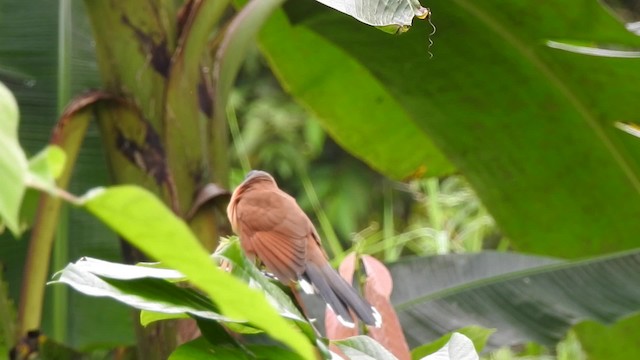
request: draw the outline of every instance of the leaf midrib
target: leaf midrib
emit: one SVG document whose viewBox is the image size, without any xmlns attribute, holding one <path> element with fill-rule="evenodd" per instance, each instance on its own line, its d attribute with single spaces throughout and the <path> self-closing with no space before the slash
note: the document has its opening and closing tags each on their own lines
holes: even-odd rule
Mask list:
<svg viewBox="0 0 640 360">
<path fill-rule="evenodd" d="M 605 256 L 579 261 L 561 261 L 553 264 L 534 266 L 521 270 L 513 271 L 466 282 L 461 284 L 442 289 L 398 304 L 394 304 L 394 309 L 399 312 L 407 310 L 413 306 L 432 301 L 441 299 L 483 287 L 497 284 L 523 278 L 537 276 L 568 269 L 589 266 L 594 264 L 617 260 L 636 255 L 640 255 L 640 249 L 635 249 Z"/>
</svg>

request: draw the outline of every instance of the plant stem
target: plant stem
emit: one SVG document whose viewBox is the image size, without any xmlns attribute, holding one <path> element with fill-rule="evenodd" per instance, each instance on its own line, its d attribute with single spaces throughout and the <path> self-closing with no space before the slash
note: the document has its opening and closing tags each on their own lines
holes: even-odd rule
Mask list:
<svg viewBox="0 0 640 360">
<path fill-rule="evenodd" d="M 398 244 L 395 244 L 394 231 L 393 201 L 393 190 L 388 181 L 384 181 L 383 186 L 383 225 L 382 229 L 383 233 L 384 253 L 384 257 L 385 261 L 390 262 L 397 260 L 402 245 Z"/>
<path fill-rule="evenodd" d="M 39 329 L 41 323 L 45 286 L 49 269 L 49 263 L 54 234 L 57 223 L 61 200 L 45 194 L 43 194 L 41 198 L 34 228 L 29 243 L 25 265 L 20 300 L 18 323 L 18 338 L 22 337 L 27 331 Z"/>
<path fill-rule="evenodd" d="M 250 162 L 247 155 L 245 143 L 244 142 L 240 131 L 236 114 L 235 110 L 231 104 L 227 104 L 227 118 L 235 149 L 244 173 L 250 172 L 251 168 Z"/>
<path fill-rule="evenodd" d="M 336 233 L 321 205 L 319 199 L 307 172 L 303 168 L 298 172 L 302 183 L 307 196 L 314 210 L 326 239 L 325 239 L 334 260 L 339 259 L 341 260 L 344 256 L 344 251 Z"/>
<path fill-rule="evenodd" d="M 63 111 L 66 104 L 70 100 L 71 94 L 70 84 L 71 56 L 72 13 L 71 6 L 71 0 L 59 0 L 58 25 L 58 57 L 57 80 L 57 108 L 59 115 Z M 54 287 L 51 289 L 52 295 L 52 331 L 51 335 L 56 341 L 64 343 L 66 339 L 68 312 L 68 287 Z M 68 261 L 68 208 L 63 204 L 60 210 L 60 216 L 55 233 L 55 240 L 53 244 L 53 254 L 52 265 L 53 269 L 60 269 L 66 265 Z"/>
</svg>

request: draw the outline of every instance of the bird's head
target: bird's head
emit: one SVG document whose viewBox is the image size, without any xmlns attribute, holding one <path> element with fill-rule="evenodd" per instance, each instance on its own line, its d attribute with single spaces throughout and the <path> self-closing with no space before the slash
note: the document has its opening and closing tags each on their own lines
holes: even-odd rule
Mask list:
<svg viewBox="0 0 640 360">
<path fill-rule="evenodd" d="M 268 173 L 264 171 L 260 170 L 251 170 L 246 174 L 244 179 L 240 187 L 250 187 L 256 184 L 261 183 L 270 183 L 277 186 L 274 178 Z"/>
</svg>

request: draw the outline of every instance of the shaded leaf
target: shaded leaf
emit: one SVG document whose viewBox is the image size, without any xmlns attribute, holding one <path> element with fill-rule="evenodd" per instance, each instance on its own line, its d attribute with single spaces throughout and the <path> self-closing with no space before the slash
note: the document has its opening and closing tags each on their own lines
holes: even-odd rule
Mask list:
<svg viewBox="0 0 640 360">
<path fill-rule="evenodd" d="M 634 1 L 622 0 L 604 0 L 602 3 L 610 8 L 611 11 L 623 21 L 629 23 L 627 24 L 629 31 L 634 31 L 628 26 L 635 23 L 637 28 L 640 18 L 640 4 Z"/>
<path fill-rule="evenodd" d="M 207 360 L 218 359 L 222 360 L 243 359 L 250 359 L 249 355 L 242 349 L 233 347 L 213 346 L 202 337 L 186 343 L 180 346 L 173 352 L 169 358 L 169 360 Z"/>
<path fill-rule="evenodd" d="M 395 290 L 392 298 L 410 345 L 417 346 L 434 340 L 445 333 L 470 325 L 476 325 L 498 329 L 489 339 L 487 345 L 491 348 L 534 342 L 553 347 L 572 325 L 588 319 L 594 319 L 600 322 L 611 323 L 640 310 L 640 289 L 634 275 L 640 268 L 640 251 L 632 251 L 581 261 L 561 262 L 543 258 L 506 253 L 485 252 L 475 255 L 448 255 L 414 259 L 394 264 L 389 267 L 395 281 Z"/>
<path fill-rule="evenodd" d="M 84 200 L 84 207 L 117 231 L 128 241 L 148 255 L 181 272 L 196 286 L 205 291 L 220 309 L 223 315 L 240 320 L 245 320 L 262 329 L 275 339 L 281 341 L 308 359 L 314 358 L 311 344 L 300 332 L 293 329 L 267 302 L 262 294 L 249 288 L 237 279 L 217 268 L 213 262 L 183 221 L 173 215 L 158 199 L 148 192 L 133 186 L 119 186 L 90 193 Z M 148 226 L 151 222 L 156 225 Z"/>
<path fill-rule="evenodd" d="M 220 359 L 227 359 L 231 360 L 240 359 L 271 359 L 294 360 L 299 360 L 300 356 L 285 349 L 272 346 L 250 345 L 243 347 L 227 345 L 212 345 L 202 337 L 182 345 L 171 354 L 168 360 L 196 360 L 201 359 L 205 360 Z"/>
</svg>

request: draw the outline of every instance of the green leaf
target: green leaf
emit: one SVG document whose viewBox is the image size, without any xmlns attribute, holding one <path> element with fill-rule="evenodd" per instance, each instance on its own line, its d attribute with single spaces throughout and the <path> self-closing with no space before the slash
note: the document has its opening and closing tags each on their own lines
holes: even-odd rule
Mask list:
<svg viewBox="0 0 640 360">
<path fill-rule="evenodd" d="M 407 31 L 411 24 L 414 17 L 424 18 L 430 15 L 429 10 L 421 6 L 419 0 L 317 0 L 317 1 L 353 17 L 366 24 L 381 27 L 389 27 L 383 31 L 394 33 Z"/>
<path fill-rule="evenodd" d="M 34 175 L 46 181 L 52 181 L 58 178 L 63 173 L 66 156 L 63 150 L 58 146 L 54 145 L 50 145 L 44 149 L 33 157 L 29 159 L 29 169 L 33 177 Z"/>
<path fill-rule="evenodd" d="M 268 23 L 260 43 L 280 80 L 293 94 L 320 116 L 325 127 L 337 142 L 378 170 L 396 178 L 404 178 L 421 165 L 436 171 L 438 163 L 428 149 L 436 146 L 464 174 L 517 250 L 573 258 L 637 247 L 640 222 L 632 220 L 640 210 L 640 143 L 613 127 L 615 121 L 631 121 L 638 117 L 633 105 L 640 78 L 640 61 L 579 55 L 545 47 L 546 39 L 573 39 L 601 43 L 618 43 L 640 48 L 640 38 L 632 34 L 597 2 L 574 0 L 564 3 L 561 12 L 554 4 L 532 1 L 508 2 L 493 0 L 479 2 L 434 0 L 429 2 L 438 31 L 433 37 L 433 60 L 427 55 L 430 26 L 417 26 L 404 35 L 393 37 L 360 24 L 315 4 L 305 6 L 301 1 L 286 3 L 287 19 L 282 12 Z M 383 91 L 374 98 L 369 78 Z"/>
<path fill-rule="evenodd" d="M 329 355 L 329 350 L 322 340 L 318 336 L 316 330 L 294 304 L 290 296 L 286 294 L 278 285 L 266 278 L 253 262 L 246 258 L 240 246 L 239 239 L 235 236 L 224 240 L 228 243 L 222 243 L 214 255 L 220 260 L 224 259 L 230 263 L 233 274 L 244 279 L 253 287 L 258 288 L 263 291 L 272 305 L 277 308 L 281 315 L 295 322 L 295 323 L 317 347 L 324 355 Z"/>
<path fill-rule="evenodd" d="M 0 114 L 3 120 L 0 124 L 0 133 L 2 136 L 8 138 L 4 141 L 11 141 L 17 143 L 18 125 L 19 118 L 18 107 L 15 98 L 9 89 L 2 83 L 0 83 Z"/>
<path fill-rule="evenodd" d="M 445 333 L 464 326 L 473 325 L 495 328 L 496 332 L 488 339 L 487 346 L 493 348 L 535 342 L 552 347 L 563 337 L 572 325 L 590 319 L 609 324 L 640 310 L 640 291 L 635 274 L 640 270 L 640 250 L 586 260 L 566 262 L 543 258 L 506 253 L 486 252 L 474 255 L 452 255 L 418 258 L 389 265 L 394 281 L 394 291 L 392 298 L 410 346 L 417 346 L 433 340 Z"/>
<path fill-rule="evenodd" d="M 467 337 L 460 333 L 454 332 L 449 340 L 445 345 L 436 352 L 423 358 L 425 360 L 475 360 L 480 359 L 475 349 L 472 341 Z"/>
<path fill-rule="evenodd" d="M 281 315 L 306 325 L 307 334 L 315 334 L 315 331 L 308 324 L 304 317 L 293 303 L 290 297 L 283 292 L 280 288 L 265 277 L 255 265 L 244 256 L 238 238 L 234 236 L 225 244 L 220 246 L 214 255 L 217 259 L 229 261 L 234 275 L 244 279 L 253 287 L 261 289 L 269 299 L 272 304 L 277 307 Z"/>
<path fill-rule="evenodd" d="M 449 342 L 453 334 L 461 334 L 467 337 L 472 343 L 477 352 L 481 352 L 490 336 L 495 332 L 495 329 L 489 329 L 478 326 L 474 326 L 472 325 L 459 329 L 455 332 L 447 334 L 435 341 L 428 344 L 422 345 L 412 350 L 411 355 L 412 359 L 415 360 L 421 359 L 428 355 L 435 353 Z"/>
<path fill-rule="evenodd" d="M 214 345 L 208 342 L 202 337 L 182 345 L 171 354 L 168 360 L 203 360 L 226 359 L 232 360 L 239 359 L 268 359 L 291 360 L 298 360 L 301 358 L 296 354 L 285 349 L 273 346 L 253 345 L 248 345 L 245 347 L 235 347 L 227 345 Z M 248 355 L 247 350 L 253 355 L 253 356 Z"/>
<path fill-rule="evenodd" d="M 276 75 L 292 95 L 312 111 L 326 130 L 339 145 L 375 169 L 394 178 L 401 179 L 416 175 L 443 175 L 452 171 L 453 167 L 425 133 L 417 125 L 411 114 L 407 112 L 399 98 L 359 61 L 323 37 L 303 26 L 294 26 L 282 11 L 277 11 L 265 25 L 260 35 L 260 44 Z M 386 65 L 390 67 L 407 67 L 398 65 L 402 58 Z M 369 28 L 370 35 L 389 36 Z M 338 17 L 343 21 L 355 23 L 355 27 L 364 27 L 344 17 Z M 287 3 L 287 11 L 292 6 L 296 10 L 292 3 Z M 371 40 L 362 39 L 362 43 L 368 44 Z M 412 74 L 404 79 L 415 78 Z M 363 31 L 358 28 L 356 33 Z M 426 59 L 425 53 L 421 59 Z M 381 45 L 378 50 L 385 48 Z"/>
<path fill-rule="evenodd" d="M 69 264 L 59 274 L 59 278 L 51 283 L 64 283 L 87 295 L 94 296 L 108 296 L 137 309 L 146 310 L 176 315 L 187 314 L 215 320 L 229 320 L 219 314 L 217 308 L 208 299 L 192 289 L 176 286 L 162 278 L 170 271 L 162 269 L 153 269 L 136 266 L 115 264 L 88 258 L 83 258 L 75 263 Z M 115 267 L 125 272 L 112 271 Z"/>
<path fill-rule="evenodd" d="M 62 175 L 65 166 L 66 156 L 63 150 L 59 147 L 55 145 L 50 145 L 34 156 L 30 159 L 28 164 L 29 172 L 28 185 L 35 188 L 55 194 L 56 186 L 55 179 Z"/>
<path fill-rule="evenodd" d="M 355 336 L 342 340 L 334 341 L 333 344 L 337 345 L 350 359 L 361 359 L 384 360 L 388 359 L 392 360 L 397 358 L 383 347 L 380 344 L 370 337 L 366 336 Z"/>
<path fill-rule="evenodd" d="M 7 89 L 3 83 L 0 83 L 0 155 L 0 172 L 3 176 L 0 176 L 0 219 L 16 237 L 21 233 L 19 223 L 19 216 L 20 206 L 26 189 L 25 184 L 27 172 L 27 159 L 18 141 L 17 135 L 18 123 L 18 109 L 16 101 L 11 92 Z"/>
<path fill-rule="evenodd" d="M 246 351 L 239 348 L 218 346 L 214 346 L 207 342 L 204 338 L 201 337 L 197 339 L 186 343 L 180 346 L 173 352 L 169 358 L 169 360 L 203 360 L 250 359 Z"/>
<path fill-rule="evenodd" d="M 302 333 L 296 330 L 280 316 L 269 304 L 263 294 L 247 287 L 244 283 L 218 268 L 184 222 L 175 216 L 152 194 L 136 186 L 118 186 L 107 189 L 95 191 L 87 195 L 84 201 L 85 208 L 122 235 L 125 239 L 151 257 L 181 272 L 195 285 L 207 293 L 224 315 L 234 319 L 247 321 L 262 329 L 274 338 L 289 346 L 305 358 L 312 359 L 314 355 L 312 346 Z"/>
<path fill-rule="evenodd" d="M 219 314 L 218 308 L 207 298 L 192 289 L 170 284 L 178 281 L 185 280 L 185 276 L 177 271 L 159 267 L 155 264 L 148 264 L 135 266 L 114 263 L 85 257 L 75 263 L 67 265 L 63 270 L 58 273 L 58 278 L 50 283 L 66 283 L 78 291 L 90 296 L 109 297 L 140 310 L 140 322 L 144 326 L 156 321 L 170 319 L 187 318 L 191 315 L 199 318 L 225 322 L 227 327 L 239 333 L 256 333 L 262 331 L 246 325 L 237 324 L 235 320 L 229 319 Z"/>
<path fill-rule="evenodd" d="M 146 326 L 154 322 L 163 320 L 176 319 L 180 319 L 189 318 L 189 316 L 183 313 L 175 314 L 165 313 L 146 310 L 140 310 L 140 321 L 141 325 Z"/>
</svg>

